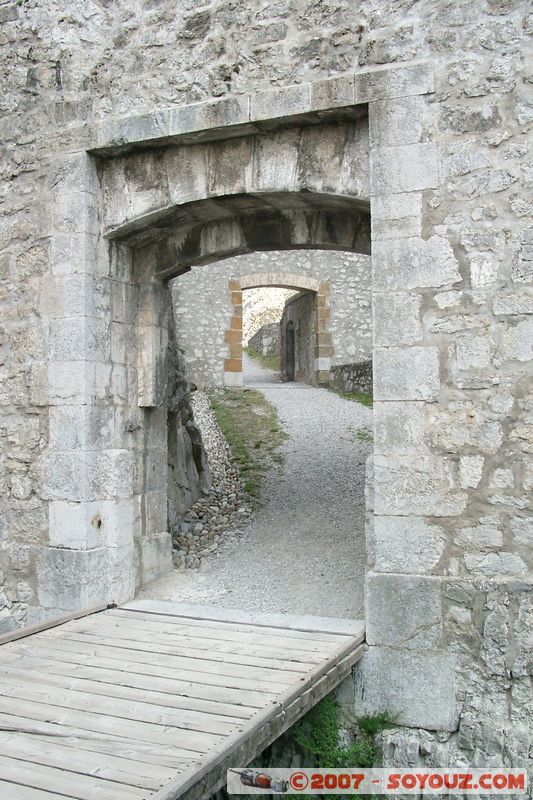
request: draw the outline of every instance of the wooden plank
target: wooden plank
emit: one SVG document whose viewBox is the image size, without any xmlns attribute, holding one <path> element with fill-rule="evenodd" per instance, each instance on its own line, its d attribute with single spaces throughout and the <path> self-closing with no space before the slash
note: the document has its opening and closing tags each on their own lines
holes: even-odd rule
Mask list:
<svg viewBox="0 0 533 800">
<path fill-rule="evenodd" d="M 203 651 L 203 657 L 190 656 L 172 652 L 172 647 L 161 647 L 148 641 L 142 641 L 131 639 L 112 638 L 105 636 L 66 633 L 61 637 L 61 642 L 70 642 L 90 646 L 83 651 L 90 649 L 100 649 L 111 654 L 116 650 L 125 651 L 130 654 L 132 659 L 145 661 L 146 655 L 141 656 L 138 654 L 149 654 L 149 663 L 154 662 L 154 654 L 158 655 L 157 660 L 159 664 L 174 669 L 194 670 L 200 673 L 204 672 L 233 677 L 252 677 L 258 680 L 263 680 L 286 685 L 299 678 L 311 670 L 313 666 L 301 664 L 297 669 L 281 669 L 274 667 L 259 666 L 252 664 L 246 665 L 210 658 L 207 651 Z M 42 633 L 42 638 L 54 638 Z"/>
<path fill-rule="evenodd" d="M 142 800 L 152 795 L 152 791 L 98 778 L 93 778 L 68 771 L 66 764 L 62 769 L 49 767 L 18 759 L 9 759 L 0 754 L 0 774 L 4 780 L 39 789 L 60 792 L 75 800 L 111 800 L 134 800 L 138 798 Z"/>
<path fill-rule="evenodd" d="M 176 770 L 164 767 L 145 764 L 136 760 L 82 749 L 74 749 L 52 740 L 28 734 L 0 732 L 0 751 L 4 756 L 23 759 L 38 764 L 60 768 L 68 765 L 69 771 L 147 789 L 157 789 L 176 775 Z"/>
<path fill-rule="evenodd" d="M 363 645 L 345 646 L 337 651 L 334 658 L 316 669 L 312 678 L 308 678 L 304 687 L 294 687 L 286 693 L 274 707 L 266 710 L 254 719 L 254 724 L 247 727 L 246 734 L 229 736 L 220 746 L 207 753 L 201 762 L 183 772 L 155 795 L 153 800 L 196 800 L 208 796 L 225 781 L 227 768 L 236 764 L 246 764 L 280 735 L 324 696 L 335 688 L 341 680 L 349 674 L 354 664 L 362 655 Z"/>
<path fill-rule="evenodd" d="M 358 636 L 364 627 L 363 620 L 344 619 L 280 613 L 258 613 L 229 608 L 221 608 L 217 606 L 142 599 L 136 599 L 121 605 L 120 609 L 177 617 L 184 617 L 201 620 L 211 620 L 219 622 L 225 622 L 298 631 L 306 631 L 321 634 L 325 633 L 342 634 L 353 636 Z"/>
<path fill-rule="evenodd" d="M 73 662 L 41 658 L 25 655 L 21 656 L 13 654 L 9 659 L 9 663 L 23 669 L 41 669 L 52 674 L 91 679 L 97 681 L 139 688 L 146 688 L 195 700 L 205 700 L 218 703 L 229 703 L 255 709 L 264 707 L 265 703 L 275 699 L 275 693 L 259 692 L 215 686 L 205 686 L 200 683 L 170 679 L 164 670 L 162 676 L 155 676 L 152 669 L 149 676 L 142 671 L 142 665 L 138 665 L 135 671 L 129 669 L 126 662 L 103 663 L 99 660 L 89 666 L 77 660 Z M 8 662 L 7 656 L 2 662 Z"/>
<path fill-rule="evenodd" d="M 285 614 L 256 614 L 240 610 L 206 605 L 174 603 L 167 603 L 151 600 L 136 600 L 106 612 L 105 616 L 116 618 L 126 617 L 135 618 L 166 620 L 174 624 L 195 624 L 204 627 L 217 627 L 222 624 L 236 631 L 259 627 L 264 632 L 277 636 L 280 632 L 290 631 L 297 638 L 321 640 L 330 636 L 358 636 L 364 626 L 363 620 L 325 618 Z M 151 610 L 139 607 L 149 605 Z M 166 609 L 158 611 L 159 607 Z M 188 609 L 193 613 L 187 613 Z"/>
<path fill-rule="evenodd" d="M 88 633 L 100 630 L 114 631 L 118 629 L 130 630 L 133 637 L 136 630 L 147 630 L 155 634 L 163 633 L 194 639 L 231 641 L 241 646 L 249 644 L 262 644 L 267 646 L 280 648 L 286 645 L 288 649 L 295 651 L 321 653 L 324 647 L 339 645 L 352 639 L 346 636 L 334 635 L 321 640 L 313 638 L 313 634 L 304 634 L 307 638 L 293 637 L 293 632 L 280 630 L 279 634 L 265 633 L 259 628 L 255 629 L 251 626 L 238 630 L 232 630 L 230 626 L 225 627 L 222 623 L 215 627 L 204 627 L 193 623 L 179 626 L 170 622 L 125 620 L 120 623 L 111 618 L 98 619 L 98 626 L 90 625 L 85 621 L 81 620 L 69 623 L 64 628 L 43 633 L 43 635 L 59 636 L 66 632 L 81 632 Z"/>
<path fill-rule="evenodd" d="M 65 800 L 65 795 L 60 795 L 56 793 L 51 793 L 34 789 L 29 789 L 20 785 L 8 782 L 0 779 L 0 796 L 1 800 Z"/>
<path fill-rule="evenodd" d="M 293 649 L 289 643 L 284 642 L 281 649 L 279 641 L 275 646 L 247 641 L 245 648 L 241 641 L 234 642 L 221 639 L 209 639 L 193 637 L 189 637 L 180 631 L 176 632 L 171 630 L 167 632 L 160 631 L 157 635 L 157 641 L 172 643 L 172 646 L 184 648 L 188 651 L 206 651 L 222 655 L 227 653 L 237 656 L 242 656 L 244 651 L 248 655 L 259 658 L 265 659 L 272 664 L 282 653 L 284 661 L 299 663 L 317 663 L 323 659 L 324 648 L 318 648 L 314 651 Z M 138 632 L 127 630 L 120 625 L 107 630 L 110 636 L 120 638 L 136 638 Z M 84 628 L 84 635 L 102 635 L 107 629 L 103 624 L 100 628 Z M 155 642 L 154 630 L 150 629 L 150 636 Z M 64 631 L 71 632 L 67 625 Z"/>
<path fill-rule="evenodd" d="M 173 679 L 195 683 L 266 693 L 274 695 L 280 692 L 280 686 L 290 685 L 291 681 L 285 683 L 236 677 L 206 673 L 200 673 L 194 670 L 174 669 L 152 664 L 153 660 L 148 654 L 137 651 L 124 651 L 119 648 L 114 648 L 112 653 L 111 648 L 95 647 L 81 643 L 54 640 L 53 647 L 47 647 L 35 639 L 31 652 L 51 660 L 62 661 L 108 667 L 114 669 L 120 664 L 129 671 L 142 671 L 142 674 L 169 677 Z"/>
<path fill-rule="evenodd" d="M 134 702 L 114 697 L 104 697 L 76 690 L 66 691 L 62 688 L 39 685 L 30 681 L 20 682 L 4 674 L 0 683 L 0 696 L 25 699 L 70 709 L 75 709 L 118 718 L 150 723 L 182 730 L 224 735 L 243 727 L 243 720 L 232 720 L 223 717 L 217 718 L 212 715 L 199 712 L 181 710 L 177 711 L 158 705 L 151 705 L 145 702 Z"/>
<path fill-rule="evenodd" d="M 115 608 L 117 604 L 111 603 L 107 603 L 98 605 L 78 611 L 70 612 L 54 619 L 16 630 L 0 635 L 0 645 L 33 635 L 38 632 L 60 626 L 68 622 L 96 614 L 104 610 Z"/>
<path fill-rule="evenodd" d="M 111 683 L 104 683 L 84 678 L 72 678 L 65 676 L 52 674 L 41 668 L 34 670 L 12 668 L 0 664 L 0 680 L 6 675 L 15 680 L 59 687 L 64 691 L 74 690 L 102 696 L 120 698 L 138 703 L 145 703 L 171 708 L 202 712 L 210 716 L 215 720 L 239 723 L 253 716 L 256 712 L 256 708 L 221 703 L 193 698 L 188 698 L 168 692 L 164 693 L 156 691 L 146 690 L 144 686 L 132 687 Z M 45 661 L 42 666 L 47 666 Z"/>
<path fill-rule="evenodd" d="M 108 733 L 118 735 L 128 739 L 137 740 L 175 747 L 178 755 L 192 757 L 200 753 L 204 753 L 221 741 L 223 737 L 215 735 L 175 729 L 153 724 L 128 720 L 85 711 L 71 710 L 59 706 L 0 695 L 0 711 L 31 720 L 53 721 L 100 733 Z"/>
<path fill-rule="evenodd" d="M 130 631 L 124 631 L 120 627 L 112 631 L 112 638 L 104 628 L 82 633 L 75 633 L 65 632 L 63 637 L 72 639 L 82 636 L 84 641 L 100 641 L 107 640 L 118 646 L 125 642 L 129 643 L 133 642 L 138 649 L 149 649 L 150 652 L 181 656 L 191 659 L 215 661 L 212 656 L 216 652 L 216 660 L 244 666 L 256 666 L 298 673 L 306 672 L 308 667 L 322 659 L 316 654 L 308 653 L 300 654 L 291 660 L 291 654 L 284 658 L 285 652 L 283 648 L 272 649 L 270 657 L 250 655 L 239 645 L 236 649 L 240 652 L 229 652 L 225 650 L 218 650 L 216 643 L 214 647 L 206 645 L 203 649 L 191 648 L 182 644 L 182 639 L 177 640 L 181 643 L 176 645 L 171 635 L 164 634 L 164 639 L 159 636 L 156 641 L 152 631 L 136 631 L 134 637 Z"/>
<path fill-rule="evenodd" d="M 176 748 L 159 745 L 155 746 L 151 743 L 100 732 L 95 732 L 62 723 L 30 719 L 0 712 L 0 731 L 25 734 L 42 737 L 44 741 L 57 741 L 66 747 L 87 750 L 130 758 L 146 764 L 167 767 L 171 768 L 175 773 L 198 760 L 198 755 L 188 752 L 186 756 L 180 755 Z"/>
</svg>

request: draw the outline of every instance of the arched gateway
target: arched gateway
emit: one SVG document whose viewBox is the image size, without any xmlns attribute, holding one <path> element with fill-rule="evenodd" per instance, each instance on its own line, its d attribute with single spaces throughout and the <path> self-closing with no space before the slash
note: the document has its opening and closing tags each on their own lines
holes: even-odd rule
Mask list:
<svg viewBox="0 0 533 800">
<path fill-rule="evenodd" d="M 425 195 L 440 187 L 439 146 L 433 139 L 433 70 L 421 63 L 384 69 L 362 70 L 355 75 L 183 108 L 165 109 L 144 117 L 109 121 L 89 132 L 89 142 L 50 162 L 51 262 L 49 281 L 50 356 L 48 367 L 51 445 L 39 463 L 44 498 L 49 504 L 50 546 L 42 550 L 37 570 L 39 603 L 49 609 L 81 607 L 102 600 L 131 598 L 137 586 L 170 568 L 170 538 L 166 530 L 166 459 L 166 362 L 170 301 L 166 282 L 192 266 L 255 250 L 315 248 L 370 252 L 370 210 L 372 206 L 375 438 L 375 494 L 366 615 L 369 652 L 362 661 L 362 707 L 397 711 L 403 724 L 450 731 L 457 725 L 454 679 L 457 659 L 441 636 L 450 516 L 461 517 L 469 496 L 458 484 L 446 444 L 429 439 L 426 419 L 439 411 L 448 350 L 435 332 L 421 327 L 421 308 L 433 307 L 433 296 L 464 280 L 449 242 L 425 212 Z M 439 687 L 427 703 L 428 688 L 438 671 Z M 406 124 L 406 106 L 416 123 Z"/>
</svg>

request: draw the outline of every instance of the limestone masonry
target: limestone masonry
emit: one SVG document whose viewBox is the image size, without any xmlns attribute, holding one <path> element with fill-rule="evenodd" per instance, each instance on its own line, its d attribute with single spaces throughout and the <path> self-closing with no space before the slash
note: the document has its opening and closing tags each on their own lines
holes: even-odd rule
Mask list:
<svg viewBox="0 0 533 800">
<path fill-rule="evenodd" d="M 533 706 L 531 679 L 533 612 L 533 404 L 532 400 L 533 298 L 531 37 L 533 14 L 527 0 L 184 0 L 92 2 L 20 0 L 0 4 L 2 71 L 2 167 L 0 257 L 0 572 L 0 631 L 60 614 L 62 610 L 129 598 L 141 584 L 171 568 L 171 542 L 166 516 L 171 316 L 170 278 L 235 281 L 227 309 L 222 287 L 212 320 L 230 317 L 216 354 L 228 385 L 238 385 L 243 290 L 255 286 L 257 254 L 292 250 L 294 259 L 314 259 L 325 268 L 333 250 L 352 266 L 372 256 L 374 475 L 366 589 L 367 651 L 356 673 L 355 713 L 388 710 L 397 716 L 397 728 L 384 736 L 385 764 L 531 765 Z M 324 380 L 332 367 L 328 322 L 330 277 L 321 273 L 307 289 L 317 294 L 317 380 Z M 228 259 L 249 259 L 244 284 L 239 276 Z"/>
</svg>

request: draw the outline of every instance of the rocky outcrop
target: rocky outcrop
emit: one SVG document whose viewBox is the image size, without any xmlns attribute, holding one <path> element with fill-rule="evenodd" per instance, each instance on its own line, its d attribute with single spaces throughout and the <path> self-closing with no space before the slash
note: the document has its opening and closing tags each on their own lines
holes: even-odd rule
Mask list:
<svg viewBox="0 0 533 800">
<path fill-rule="evenodd" d="M 211 474 L 204 447 L 201 433 L 194 420 L 191 402 L 191 394 L 196 387 L 188 381 L 184 356 L 174 344 L 169 347 L 169 361 L 170 365 L 168 411 L 168 509 L 169 531 L 173 534 L 178 527 L 180 518 L 198 499 L 202 492 L 207 492 L 211 484 Z"/>
</svg>

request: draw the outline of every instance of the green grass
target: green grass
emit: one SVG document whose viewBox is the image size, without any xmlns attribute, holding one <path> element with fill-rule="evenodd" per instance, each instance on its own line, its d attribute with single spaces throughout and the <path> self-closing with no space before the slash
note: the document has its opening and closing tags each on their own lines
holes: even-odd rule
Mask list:
<svg viewBox="0 0 533 800">
<path fill-rule="evenodd" d="M 383 713 L 359 718 L 352 733 L 353 741 L 348 745 L 341 743 L 340 730 L 340 710 L 337 702 L 332 694 L 328 695 L 288 731 L 286 735 L 293 739 L 299 751 L 305 754 L 305 760 L 318 768 L 369 768 L 377 765 L 378 753 L 375 742 L 376 736 L 395 722 L 389 713 Z M 287 799 L 299 797 L 301 795 L 288 795 Z M 355 797 L 355 795 L 342 795 L 342 798 Z"/>
<path fill-rule="evenodd" d="M 208 395 L 217 421 L 230 447 L 233 456 L 239 467 L 246 491 L 257 500 L 260 496 L 264 476 L 273 463 L 282 463 L 282 457 L 278 451 L 280 446 L 287 437 L 278 420 L 275 408 L 264 396 L 261 392 L 250 389 L 227 389 L 212 392 Z"/>
<path fill-rule="evenodd" d="M 371 431 L 367 429 L 363 428 L 364 429 L 358 429 L 355 433 L 356 438 L 360 441 L 365 442 L 373 442 L 373 436 Z"/>
<path fill-rule="evenodd" d="M 263 367 L 277 372 L 281 371 L 281 360 L 280 355 L 264 355 L 247 346 L 244 349 L 248 356 L 254 359 Z"/>
<path fill-rule="evenodd" d="M 368 393 L 356 391 L 357 392 L 346 392 L 329 386 L 329 391 L 333 392 L 343 398 L 352 401 L 357 402 L 365 406 L 369 407 L 373 407 L 373 397 Z"/>
</svg>

